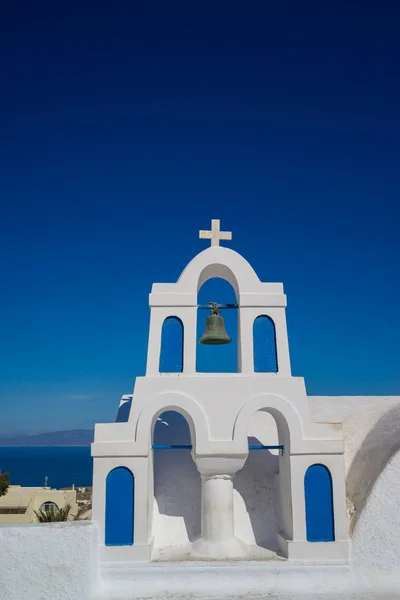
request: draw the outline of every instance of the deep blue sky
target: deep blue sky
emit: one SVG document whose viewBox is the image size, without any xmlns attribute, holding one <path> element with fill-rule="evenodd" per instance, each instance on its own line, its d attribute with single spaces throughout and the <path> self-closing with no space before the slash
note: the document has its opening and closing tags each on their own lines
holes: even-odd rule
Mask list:
<svg viewBox="0 0 400 600">
<path fill-rule="evenodd" d="M 293 374 L 305 376 L 309 394 L 400 394 L 399 258 L 400 60 L 400 8 L 398 2 L 263 2 L 246 15 L 231 14 L 175 16 L 173 4 L 151 5 L 156 16 L 143 16 L 137 2 L 4 2 L 0 22 L 0 97 L 1 291 L 0 413 L 1 433 L 32 432 L 87 426 L 114 418 L 120 394 L 131 392 L 135 376 L 144 374 L 148 329 L 148 295 L 152 282 L 174 282 L 188 261 L 208 244 L 198 239 L 198 230 L 208 228 L 211 218 L 221 218 L 223 229 L 233 230 L 231 247 L 244 255 L 264 281 L 283 281 L 288 298 L 288 318 Z"/>
</svg>

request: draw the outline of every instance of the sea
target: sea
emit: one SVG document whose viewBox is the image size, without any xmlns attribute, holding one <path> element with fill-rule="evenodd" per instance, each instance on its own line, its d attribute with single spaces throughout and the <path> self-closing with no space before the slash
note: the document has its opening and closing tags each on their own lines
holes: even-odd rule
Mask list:
<svg viewBox="0 0 400 600">
<path fill-rule="evenodd" d="M 93 462 L 90 453 L 90 446 L 42 446 L 0 446 L 0 472 L 10 472 L 10 483 L 15 485 L 30 486 L 43 486 L 46 476 L 48 480 L 48 485 L 54 488 L 61 488 L 74 486 L 92 486 L 92 468 Z"/>
</svg>

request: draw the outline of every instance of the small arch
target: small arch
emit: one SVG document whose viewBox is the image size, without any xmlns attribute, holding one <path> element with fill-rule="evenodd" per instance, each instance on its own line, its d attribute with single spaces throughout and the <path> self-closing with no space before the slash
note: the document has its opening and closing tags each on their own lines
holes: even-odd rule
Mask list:
<svg viewBox="0 0 400 600">
<path fill-rule="evenodd" d="M 133 545 L 134 541 L 134 474 L 126 467 L 117 467 L 108 473 L 106 481 L 106 500 L 105 523 L 105 546 L 124 546 Z"/>
<path fill-rule="evenodd" d="M 159 366 L 159 373 L 178 373 L 183 372 L 183 355 L 184 333 L 184 328 L 181 319 L 175 316 L 170 316 L 165 319 L 163 323 L 161 337 L 161 346 Z"/>
<path fill-rule="evenodd" d="M 40 506 L 40 510 L 43 511 L 54 511 L 59 509 L 58 505 L 54 502 L 50 501 L 46 501 Z"/>
<path fill-rule="evenodd" d="M 304 479 L 305 506 L 306 512 L 306 533 L 307 541 L 312 542 L 331 542 L 335 540 L 334 527 L 333 492 L 331 473 L 325 465 L 319 464 L 314 464 L 307 469 Z"/>
<path fill-rule="evenodd" d="M 278 372 L 278 367 L 276 341 L 276 334 L 274 321 L 268 315 L 260 315 L 254 319 L 253 328 L 254 367 L 254 371 L 258 373 L 274 373 Z"/>
</svg>

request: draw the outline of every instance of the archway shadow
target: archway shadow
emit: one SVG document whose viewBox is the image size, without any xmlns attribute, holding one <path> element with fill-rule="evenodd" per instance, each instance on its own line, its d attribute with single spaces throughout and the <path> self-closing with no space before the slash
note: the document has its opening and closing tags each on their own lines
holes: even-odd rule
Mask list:
<svg viewBox="0 0 400 600">
<path fill-rule="evenodd" d="M 153 450 L 154 478 L 154 494 L 158 507 L 159 513 L 167 516 L 183 518 L 188 538 L 191 543 L 200 536 L 201 528 L 201 477 L 192 458 L 190 450 L 175 449 L 165 450 Z M 153 443 L 162 445 L 171 444 L 191 444 L 189 427 L 184 417 L 175 411 L 168 411 L 161 415 L 154 429 Z"/>
<path fill-rule="evenodd" d="M 400 406 L 395 406 L 383 415 L 366 435 L 352 462 L 347 475 L 346 481 L 347 495 L 354 507 L 354 511 L 350 521 L 350 532 L 353 532 L 377 479 L 393 455 L 400 450 Z"/>
<path fill-rule="evenodd" d="M 234 479 L 234 487 L 243 499 L 250 521 L 256 545 L 277 552 L 277 544 L 278 522 L 276 508 L 278 497 L 276 489 L 279 457 L 274 455 L 268 450 L 249 450 L 249 454 L 244 466 L 236 475 Z M 261 445 L 260 441 L 254 437 L 248 437 L 249 445 Z"/>
</svg>

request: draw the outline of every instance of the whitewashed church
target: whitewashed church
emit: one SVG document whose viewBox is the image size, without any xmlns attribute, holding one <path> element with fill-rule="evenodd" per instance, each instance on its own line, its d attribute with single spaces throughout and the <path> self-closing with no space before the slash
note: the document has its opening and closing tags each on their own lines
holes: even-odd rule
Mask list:
<svg viewBox="0 0 400 600">
<path fill-rule="evenodd" d="M 233 250 L 219 245 L 220 240 L 231 239 L 231 233 L 219 231 L 219 220 L 212 220 L 212 231 L 200 231 L 200 237 L 211 239 L 211 246 L 199 254 L 187 265 L 176 283 L 154 284 L 150 296 L 151 314 L 146 377 L 137 377 L 133 396 L 123 396 L 117 423 L 96 425 L 94 445 L 93 517 L 99 526 L 99 548 L 101 562 L 209 560 L 305 560 L 346 561 L 350 557 L 346 501 L 343 429 L 340 422 L 317 420 L 312 416 L 303 378 L 292 376 L 286 324 L 286 299 L 282 283 L 262 283 L 249 263 Z M 196 355 L 201 331 L 197 331 L 198 291 L 210 278 L 222 278 L 229 282 L 235 291 L 238 315 L 238 373 L 196 373 Z M 221 314 L 231 306 L 220 305 L 210 298 L 211 314 L 201 344 L 220 345 L 230 342 Z M 172 411 L 181 414 L 180 433 L 170 431 L 171 425 L 163 415 Z M 155 439 L 155 426 L 168 428 L 161 436 L 164 445 Z M 262 354 L 269 354 L 272 342 L 274 359 L 271 366 Z M 178 439 L 186 425 L 187 439 Z M 155 479 L 156 470 L 162 473 Z"/>
</svg>

